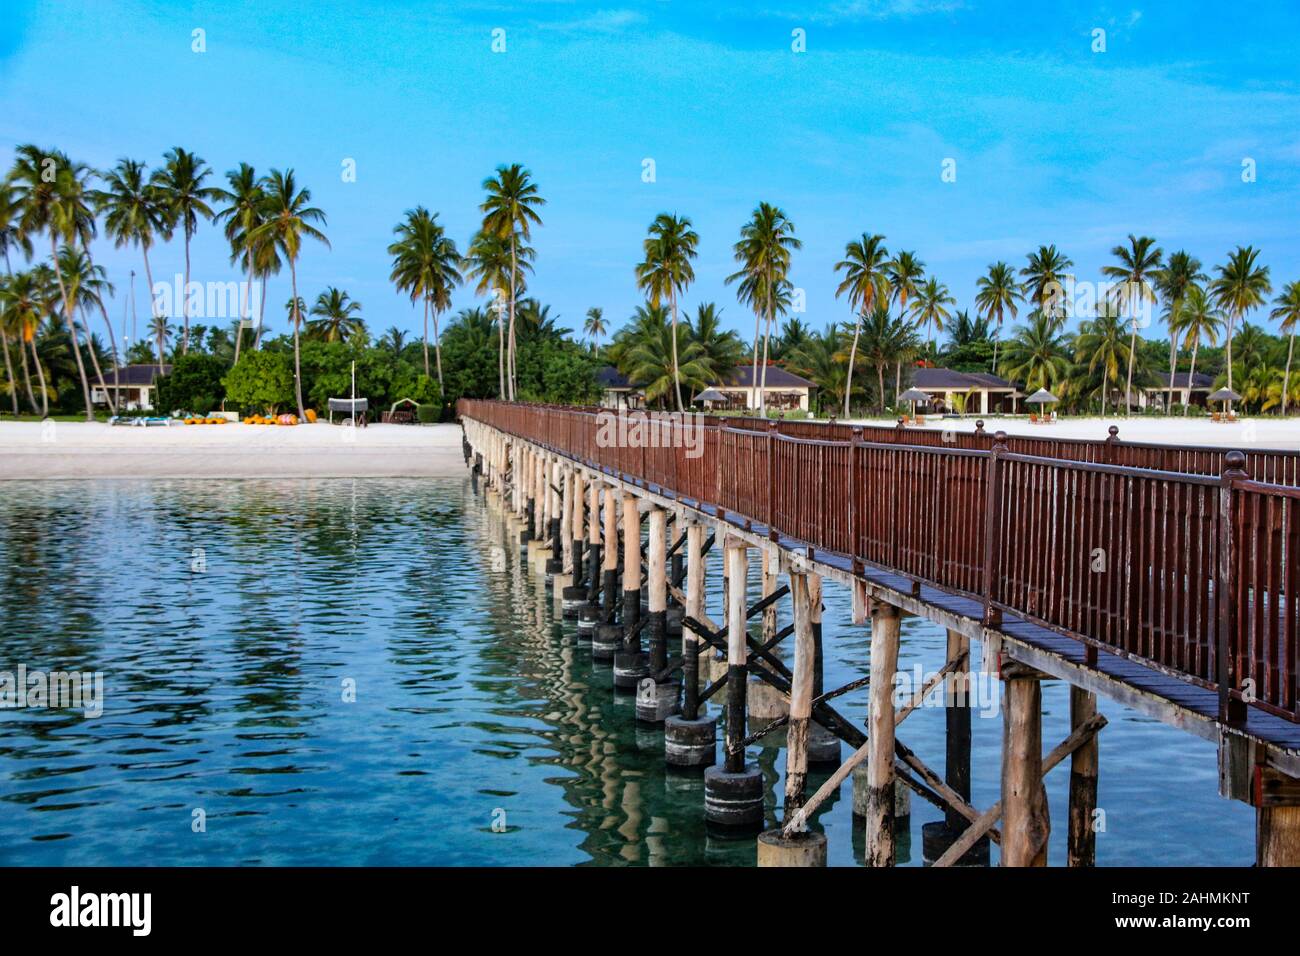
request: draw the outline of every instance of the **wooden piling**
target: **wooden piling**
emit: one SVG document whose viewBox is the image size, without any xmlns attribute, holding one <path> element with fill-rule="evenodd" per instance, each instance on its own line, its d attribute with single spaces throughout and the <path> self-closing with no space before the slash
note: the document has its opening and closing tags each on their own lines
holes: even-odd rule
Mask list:
<svg viewBox="0 0 1300 956">
<path fill-rule="evenodd" d="M 894 772 L 895 720 L 893 697 L 893 678 L 897 668 L 901 617 L 899 609 L 883 602 L 872 601 L 872 621 L 868 737 L 870 744 L 868 756 L 868 795 L 865 861 L 868 866 L 887 867 L 895 863 L 895 776 Z"/>
<path fill-rule="evenodd" d="M 1002 866 L 1046 866 L 1050 822 L 1045 788 L 1042 781 L 1041 686 L 1038 677 L 1028 675 L 1018 668 L 1004 670 L 1004 714 L 1002 768 Z"/>
<path fill-rule="evenodd" d="M 1071 867 L 1095 867 L 1095 852 L 1096 834 L 1094 823 L 1097 796 L 1099 761 L 1099 738 L 1095 735 L 1072 753 L 1070 778 L 1067 865 Z M 1097 699 L 1095 694 L 1076 686 L 1070 686 L 1070 716 L 1072 729 L 1077 729 L 1097 713 Z"/>
<path fill-rule="evenodd" d="M 968 803 L 971 796 L 971 713 L 969 697 L 969 663 L 970 639 L 958 631 L 947 630 L 946 664 L 954 665 L 954 670 L 947 676 L 946 720 L 945 782 Z M 948 808 L 945 813 L 945 822 L 949 831 L 956 833 L 965 827 L 967 820 L 954 809 Z"/>
<path fill-rule="evenodd" d="M 649 639 L 650 670 L 652 674 L 658 674 L 667 667 L 666 621 L 667 601 L 666 558 L 667 514 L 663 509 L 656 507 L 649 511 L 649 536 L 647 553 L 648 567 L 648 612 L 651 616 Z"/>
<path fill-rule="evenodd" d="M 747 552 L 743 540 L 731 537 L 724 545 L 728 580 L 728 628 L 726 734 L 726 752 L 725 769 L 731 773 L 739 773 L 744 769 L 745 755 L 743 744 L 746 722 L 747 649 L 746 608 Z"/>
<path fill-rule="evenodd" d="M 619 561 L 618 519 L 619 515 L 618 493 L 614 487 L 608 485 L 604 491 L 604 542 L 602 596 L 603 621 L 612 624 L 616 611 L 618 597 L 617 584 Z"/>
<path fill-rule="evenodd" d="M 687 525 L 685 613 L 688 618 L 698 621 L 703 613 L 705 592 L 705 558 L 703 554 L 704 527 L 696 521 Z M 686 720 L 695 720 L 699 717 L 700 657 L 704 647 L 704 641 L 688 628 L 683 628 L 683 643 L 682 647 L 685 690 L 682 715 Z"/>
<path fill-rule="evenodd" d="M 794 621 L 794 651 L 787 733 L 786 786 L 784 819 L 788 823 L 804 802 L 807 774 L 809 729 L 814 691 L 815 652 L 812 627 L 811 592 L 807 573 L 790 573 L 790 584 Z"/>
</svg>

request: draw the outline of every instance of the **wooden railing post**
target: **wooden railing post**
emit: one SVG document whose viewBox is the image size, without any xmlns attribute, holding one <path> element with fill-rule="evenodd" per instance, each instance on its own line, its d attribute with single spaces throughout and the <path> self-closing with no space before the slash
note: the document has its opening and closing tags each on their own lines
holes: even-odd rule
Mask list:
<svg viewBox="0 0 1300 956">
<path fill-rule="evenodd" d="M 994 606 L 994 589 L 1001 561 L 1001 550 L 1003 546 L 1001 528 L 1002 495 L 1000 485 L 1002 464 L 1001 457 L 1007 450 L 1006 433 L 1000 430 L 995 433 L 986 468 L 986 501 L 983 582 L 984 604 L 983 622 L 987 625 L 993 626 L 1001 623 L 1001 611 Z"/>
<path fill-rule="evenodd" d="M 1118 426 L 1112 424 L 1108 430 L 1108 436 L 1104 443 L 1105 447 L 1105 462 L 1113 465 L 1117 461 Z"/>
<path fill-rule="evenodd" d="M 767 487 L 766 520 L 769 538 L 773 541 L 777 540 L 777 536 L 774 523 L 775 497 L 775 490 L 777 475 L 775 459 L 775 438 L 779 422 L 770 419 L 767 424 L 767 433 L 766 437 L 768 473 Z"/>
<path fill-rule="evenodd" d="M 1218 686 L 1219 719 L 1225 723 L 1242 725 L 1246 717 L 1245 703 L 1240 699 L 1232 697 L 1231 692 L 1236 686 L 1237 670 L 1235 658 L 1238 646 L 1235 624 L 1237 601 L 1235 574 L 1236 546 L 1235 533 L 1234 482 L 1246 478 L 1244 453 L 1233 450 L 1225 456 L 1219 491 L 1219 548 L 1217 576 L 1215 587 L 1217 609 L 1216 650 L 1216 679 Z"/>
<path fill-rule="evenodd" d="M 847 500 L 848 504 L 849 551 L 854 575 L 861 571 L 861 562 L 859 556 L 859 547 L 861 532 L 859 525 L 860 517 L 857 505 L 857 495 L 859 483 L 859 448 L 863 439 L 863 426 L 851 426 L 850 433 Z"/>
</svg>

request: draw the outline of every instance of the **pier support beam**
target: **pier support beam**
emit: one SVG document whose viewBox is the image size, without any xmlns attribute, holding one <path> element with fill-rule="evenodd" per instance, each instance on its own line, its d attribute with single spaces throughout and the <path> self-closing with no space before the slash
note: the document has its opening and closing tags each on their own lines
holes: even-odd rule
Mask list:
<svg viewBox="0 0 1300 956">
<path fill-rule="evenodd" d="M 895 784 L 894 761 L 896 720 L 893 699 L 893 681 L 897 666 L 901 618 L 900 609 L 876 600 L 872 605 L 868 739 L 870 743 L 867 777 L 868 787 L 867 799 L 865 863 L 869 866 L 885 867 L 894 865 L 896 852 L 894 827 L 895 809 Z"/>
<path fill-rule="evenodd" d="M 604 488 L 604 548 L 602 578 L 602 605 L 600 619 L 593 633 L 592 657 L 596 661 L 612 661 L 614 654 L 622 647 L 622 629 L 615 623 L 618 595 L 618 571 L 619 549 L 618 522 L 620 507 L 618 492 L 610 485 Z"/>
<path fill-rule="evenodd" d="M 670 766 L 695 768 L 711 766 L 715 763 L 716 743 L 716 719 L 700 713 L 700 661 L 706 643 L 692 631 L 684 628 L 682 645 L 684 684 L 684 695 L 681 715 L 668 717 L 665 722 L 665 759 Z M 705 593 L 704 527 L 695 521 L 686 526 L 686 571 L 685 614 L 697 621 L 703 613 Z"/>
<path fill-rule="evenodd" d="M 602 560 L 603 554 L 601 513 L 600 509 L 602 494 L 601 482 L 593 478 L 587 485 L 588 511 L 587 517 L 586 578 L 587 583 L 583 603 L 579 610 L 578 631 L 584 637 L 589 637 L 602 619 L 599 603 L 602 590 Z"/>
<path fill-rule="evenodd" d="M 1095 735 L 1072 753 L 1069 796 L 1069 819 L 1067 865 L 1071 867 L 1095 867 L 1096 833 L 1094 823 L 1097 796 L 1099 761 L 1099 738 Z M 1097 714 L 1097 699 L 1095 694 L 1076 686 L 1070 686 L 1070 717 L 1072 730 L 1076 730 Z"/>
<path fill-rule="evenodd" d="M 649 510 L 648 547 L 647 551 L 648 571 L 648 605 L 646 629 L 648 636 L 648 677 L 639 684 L 636 706 L 637 720 L 647 723 L 661 723 L 678 709 L 678 685 L 675 679 L 667 673 L 667 512 L 655 506 Z"/>
<path fill-rule="evenodd" d="M 755 829 L 761 826 L 763 814 L 763 785 L 761 769 L 746 764 L 744 745 L 747 672 L 746 589 L 747 565 L 746 546 L 742 539 L 730 538 L 723 545 L 728 577 L 728 639 L 725 762 L 723 766 L 709 767 L 705 772 L 705 813 L 707 822 L 728 827 Z"/>
<path fill-rule="evenodd" d="M 784 825 L 790 825 L 804 804 L 808 763 L 808 746 L 815 681 L 816 659 L 812 625 L 810 575 L 793 571 L 789 576 L 794 620 L 794 654 L 787 735 L 786 781 L 783 817 Z M 758 865 L 763 866 L 826 866 L 826 837 L 801 826 L 787 835 L 782 826 L 763 833 L 758 839 Z"/>
<path fill-rule="evenodd" d="M 1007 665 L 1003 670 L 1005 692 L 1001 789 L 1003 822 L 1002 841 L 1002 866 L 1046 866 L 1050 821 L 1045 788 L 1042 781 L 1041 688 L 1039 677 L 1016 665 Z"/>
<path fill-rule="evenodd" d="M 566 544 L 567 548 L 565 585 L 562 592 L 564 618 L 577 619 L 583 606 L 587 603 L 587 590 L 583 583 L 584 549 L 586 534 L 585 528 L 586 498 L 584 481 L 581 469 L 571 468 L 566 486 L 568 505 L 566 509 L 567 525 Z"/>
<path fill-rule="evenodd" d="M 968 804 L 971 797 L 971 712 L 969 695 L 971 667 L 969 638 L 957 631 L 947 630 L 946 664 L 954 669 L 945 679 L 946 746 L 944 779 L 946 784 Z M 967 829 L 969 820 L 950 806 L 945 811 L 945 820 L 925 824 L 922 829 L 924 864 L 930 865 L 943 856 L 948 849 Z M 990 841 L 982 837 L 955 866 L 988 866 L 990 861 Z"/>
<path fill-rule="evenodd" d="M 642 679 L 648 676 L 647 660 L 641 649 L 640 596 L 641 562 L 640 537 L 640 523 L 637 499 L 624 491 L 622 495 L 623 535 L 623 647 L 614 657 L 614 685 L 616 689 L 629 692 L 635 691 Z"/>
</svg>

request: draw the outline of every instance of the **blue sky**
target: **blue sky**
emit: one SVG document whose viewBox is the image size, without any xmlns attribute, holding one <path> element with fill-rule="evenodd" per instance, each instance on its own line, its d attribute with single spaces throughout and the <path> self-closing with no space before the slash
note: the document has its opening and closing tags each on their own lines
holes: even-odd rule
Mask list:
<svg viewBox="0 0 1300 956">
<path fill-rule="evenodd" d="M 1211 267 L 1237 243 L 1259 246 L 1277 289 L 1300 276 L 1300 7 L 1293 3 L 981 3 L 958 0 L 852 0 L 823 4 L 784 2 L 432 3 L 241 0 L 194 2 L 0 0 L 0 156 L 24 142 L 57 147 L 99 168 L 126 156 L 154 163 L 174 144 L 197 151 L 220 174 L 245 160 L 260 169 L 292 167 L 326 213 L 332 249 L 309 245 L 298 270 L 301 295 L 338 284 L 362 302 L 371 328 L 418 327 L 419 315 L 388 284 L 387 242 L 404 210 L 420 203 L 436 210 L 463 249 L 477 223 L 482 180 L 501 162 L 527 164 L 547 199 L 531 290 L 573 327 L 597 304 L 617 328 L 640 301 L 632 277 L 646 227 L 661 210 L 690 215 L 701 238 L 697 278 L 684 303 L 716 300 L 728 325 L 752 334 L 752 320 L 724 282 L 738 228 L 760 199 L 783 206 L 804 242 L 791 278 L 808 296 L 804 320 L 816 326 L 848 318 L 832 269 L 847 241 L 866 231 L 885 234 L 889 250 L 912 249 L 968 308 L 979 276 L 997 258 L 1019 265 L 1038 243 L 1054 242 L 1074 259 L 1078 278 L 1091 281 L 1129 231 L 1154 235 L 1166 251 L 1185 247 Z M 194 279 L 237 279 L 219 230 L 206 226 L 194 245 Z M 122 289 L 140 254 L 99 244 L 95 255 Z M 286 329 L 287 270 L 267 292 L 272 330 Z M 182 245 L 177 240 L 154 254 L 155 281 L 182 269 Z M 206 53 L 190 51 L 195 28 L 206 31 Z M 491 52 L 495 28 L 506 30 L 506 53 Z M 1257 181 L 1242 182 L 1242 160 L 1255 160 Z M 806 53 L 790 49 L 795 28 L 806 31 Z M 356 182 L 342 182 L 342 162 L 356 160 Z M 956 160 L 956 182 L 940 179 L 946 158 Z M 641 181 L 646 158 L 655 161 L 656 182 Z M 1106 52 L 1092 52 L 1097 28 L 1106 30 Z M 472 290 L 461 289 L 453 307 L 473 305 Z"/>
</svg>

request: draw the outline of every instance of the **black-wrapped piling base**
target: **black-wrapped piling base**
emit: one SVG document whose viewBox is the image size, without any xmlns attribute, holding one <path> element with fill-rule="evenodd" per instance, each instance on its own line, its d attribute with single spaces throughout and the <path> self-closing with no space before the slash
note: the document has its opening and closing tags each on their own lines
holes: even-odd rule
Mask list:
<svg viewBox="0 0 1300 956">
<path fill-rule="evenodd" d="M 695 720 L 688 720 L 678 715 L 666 717 L 664 724 L 664 738 L 665 760 L 669 766 L 683 768 L 700 768 L 714 766 L 716 759 L 717 721 L 715 717 L 702 717 Z"/>
<path fill-rule="evenodd" d="M 704 779 L 706 824 L 731 830 L 758 830 L 763 824 L 763 782 L 761 770 L 755 765 L 747 764 L 740 772 L 730 772 L 720 766 L 712 766 L 705 769 Z"/>
</svg>

